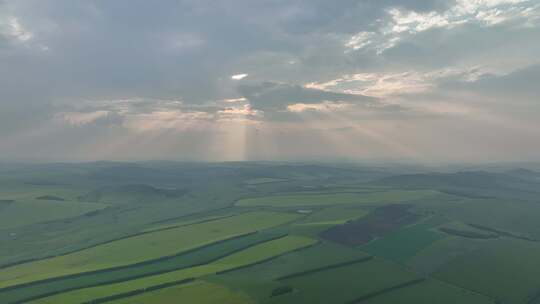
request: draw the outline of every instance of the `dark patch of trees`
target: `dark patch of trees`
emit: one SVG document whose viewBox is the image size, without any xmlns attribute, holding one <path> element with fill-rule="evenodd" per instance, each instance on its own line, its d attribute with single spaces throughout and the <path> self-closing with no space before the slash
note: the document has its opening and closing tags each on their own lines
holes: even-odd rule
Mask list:
<svg viewBox="0 0 540 304">
<path fill-rule="evenodd" d="M 283 295 L 289 293 L 290 293 L 294 290 L 293 289 L 292 287 L 287 285 L 288 286 L 281 286 L 276 288 L 272 290 L 271 294 L 271 298 L 272 297 Z"/>
<path fill-rule="evenodd" d="M 46 195 L 42 196 L 36 197 L 37 200 L 48 200 L 61 201 L 65 201 L 65 199 L 57 196 L 49 195 Z"/>
</svg>

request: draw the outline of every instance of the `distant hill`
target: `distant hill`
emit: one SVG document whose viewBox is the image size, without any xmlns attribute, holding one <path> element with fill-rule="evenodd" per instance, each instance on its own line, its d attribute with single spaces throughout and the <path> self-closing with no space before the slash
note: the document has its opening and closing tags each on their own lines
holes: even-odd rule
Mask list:
<svg viewBox="0 0 540 304">
<path fill-rule="evenodd" d="M 103 187 L 79 197 L 79 201 L 97 202 L 120 203 L 150 203 L 163 200 L 178 198 L 184 195 L 187 191 L 179 189 L 163 189 L 144 184 L 128 184 L 130 185 L 113 186 Z"/>
<path fill-rule="evenodd" d="M 375 184 L 401 188 L 420 189 L 434 189 L 451 194 L 472 198 L 514 198 L 519 197 L 523 199 L 539 201 L 538 194 L 540 194 L 540 180 L 536 181 L 529 178 L 525 179 L 521 176 L 534 174 L 534 171 L 525 171 L 521 170 L 516 172 L 510 173 L 495 173 L 483 171 L 468 171 L 452 173 L 436 173 L 414 174 L 400 175 L 378 179 Z"/>
<path fill-rule="evenodd" d="M 37 200 L 46 200 L 61 201 L 65 201 L 65 199 L 57 196 L 49 195 L 46 195 L 42 196 L 36 197 Z"/>
<path fill-rule="evenodd" d="M 513 170 L 510 170 L 506 172 L 505 173 L 512 176 L 524 179 L 535 180 L 540 180 L 540 172 L 533 171 L 528 169 L 521 168 Z"/>
</svg>

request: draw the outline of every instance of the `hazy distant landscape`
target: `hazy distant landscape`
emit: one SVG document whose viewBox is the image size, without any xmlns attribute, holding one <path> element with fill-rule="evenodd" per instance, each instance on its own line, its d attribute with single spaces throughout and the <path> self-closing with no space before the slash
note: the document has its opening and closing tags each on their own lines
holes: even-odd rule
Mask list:
<svg viewBox="0 0 540 304">
<path fill-rule="evenodd" d="M 440 303 L 540 303 L 540 224 L 540 171 L 507 167 L 437 168 L 406 166 L 365 166 L 345 164 L 259 163 L 185 163 L 168 162 L 124 163 L 103 162 L 78 164 L 3 165 L 0 170 L 0 297 L 2 303 L 229 303 L 433 303 L 434 298 Z"/>
</svg>

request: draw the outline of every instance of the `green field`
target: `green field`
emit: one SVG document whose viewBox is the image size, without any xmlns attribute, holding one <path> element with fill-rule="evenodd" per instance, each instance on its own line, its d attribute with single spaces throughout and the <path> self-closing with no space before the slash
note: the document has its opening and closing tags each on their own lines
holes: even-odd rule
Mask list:
<svg viewBox="0 0 540 304">
<path fill-rule="evenodd" d="M 540 218 L 540 204 L 537 202 L 530 202 L 515 200 L 491 199 L 468 199 L 458 204 L 445 204 L 437 206 L 433 205 L 428 208 L 439 213 L 443 213 L 448 217 L 466 223 L 475 224 L 497 229 L 519 235 L 540 239 L 540 225 L 538 225 L 538 218 Z"/>
<path fill-rule="evenodd" d="M 401 263 L 406 263 L 409 259 L 413 257 L 421 250 L 427 247 L 438 240 L 444 238 L 445 234 L 429 229 L 443 221 L 439 218 L 430 218 L 418 224 L 403 228 L 380 239 L 376 239 L 361 247 L 361 249 L 371 254 Z"/>
<path fill-rule="evenodd" d="M 28 225 L 79 216 L 90 212 L 106 208 L 107 204 L 97 203 L 90 203 L 75 201 L 62 201 L 40 200 L 33 198 L 23 198 L 15 200 L 11 203 L 4 203 L 0 202 L 0 229 L 8 229 Z"/>
<path fill-rule="evenodd" d="M 343 224 L 349 221 L 361 218 L 367 215 L 369 211 L 361 209 L 354 205 L 339 205 L 335 206 L 332 206 L 317 210 L 306 209 L 311 212 L 304 218 L 299 220 L 293 224 L 291 228 L 294 233 L 310 236 L 316 236 L 321 232 L 333 226 Z"/>
<path fill-rule="evenodd" d="M 433 280 L 427 280 L 422 283 L 395 290 L 372 298 L 362 302 L 366 304 L 398 304 L 403 303 L 426 304 L 431 304 L 435 303 L 440 304 L 494 304 L 493 300 L 481 295 L 443 283 Z"/>
<path fill-rule="evenodd" d="M 360 218 L 368 214 L 368 211 L 351 206 L 347 205 L 337 205 L 339 206 L 328 207 L 321 210 L 316 211 L 312 213 L 303 220 L 298 222 L 296 225 L 329 225 L 342 224 L 348 221 Z"/>
<path fill-rule="evenodd" d="M 258 301 L 263 302 L 267 300 L 273 289 L 282 285 L 277 279 L 296 273 L 300 273 L 314 269 L 366 259 L 368 255 L 360 251 L 347 247 L 330 243 L 323 242 L 300 251 L 291 252 L 269 261 L 222 275 L 209 277 L 206 279 L 219 284 L 224 285 L 236 290 L 242 290 Z"/>
<path fill-rule="evenodd" d="M 114 302 L 118 304 L 148 304 L 161 303 L 165 304 L 186 303 L 209 304 L 219 303 L 222 304 L 251 304 L 255 303 L 253 300 L 241 293 L 233 292 L 230 290 L 219 285 L 214 284 L 201 281 L 197 281 L 197 282 L 183 286 L 173 287 L 133 297 L 128 298 Z"/>
<path fill-rule="evenodd" d="M 253 198 L 240 199 L 236 204 L 238 206 L 262 206 L 285 207 L 318 206 L 325 205 L 348 204 L 369 204 L 392 203 L 404 202 L 438 195 L 437 191 L 425 190 L 414 191 L 398 190 L 362 193 L 345 193 L 323 194 L 306 194 L 284 195 L 278 195 Z"/>
<path fill-rule="evenodd" d="M 253 212 L 214 221 L 141 235 L 124 239 L 67 255 L 10 267 L 2 270 L 0 274 L 0 288 L 28 282 L 77 273 L 127 265 L 174 254 L 230 237 L 268 228 L 286 223 L 298 218 L 298 215 L 282 213 L 262 212 Z"/>
<path fill-rule="evenodd" d="M 257 185 L 270 183 L 281 182 L 286 181 L 286 179 L 274 178 L 264 177 L 260 177 L 262 178 L 255 178 L 247 180 L 244 182 L 248 185 Z"/>
<path fill-rule="evenodd" d="M 65 293 L 55 296 L 32 302 L 33 303 L 47 304 L 58 303 L 78 303 L 129 291 L 161 284 L 168 282 L 172 282 L 190 278 L 200 277 L 218 272 L 229 270 L 263 261 L 293 250 L 311 245 L 317 241 L 307 238 L 295 236 L 288 236 L 282 238 L 260 244 L 241 251 L 207 264 L 162 274 L 93 288 L 83 289 Z"/>
<path fill-rule="evenodd" d="M 426 247 L 420 250 L 412 257 L 407 262 L 407 264 L 420 273 L 428 274 L 432 273 L 450 261 L 458 257 L 467 255 L 469 253 L 479 249 L 487 242 L 492 242 L 492 240 L 478 240 L 453 236 L 449 236 L 438 240 Z"/>
<path fill-rule="evenodd" d="M 8 302 L 15 302 L 27 299 L 31 299 L 68 290 L 78 289 L 93 286 L 100 286 L 111 283 L 130 280 L 143 277 L 191 267 L 206 264 L 234 253 L 277 238 L 283 237 L 285 234 L 279 231 L 267 231 L 259 233 L 252 233 L 244 236 L 216 242 L 166 259 L 161 259 L 146 263 L 104 271 L 83 274 L 79 274 L 74 277 L 69 277 L 32 284 L 28 286 L 4 291 L 0 291 L 0 297 Z"/>
<path fill-rule="evenodd" d="M 324 165 L 232 163 L 217 164 L 159 163 L 127 164 L 110 163 L 64 164 L 0 168 L 0 264 L 0 304 L 158 303 L 293 304 L 339 303 L 396 304 L 540 304 L 540 225 L 540 173 L 523 172 L 497 173 L 481 172 L 431 173 L 419 168 L 412 175 L 402 175 L 406 168 L 365 168 L 350 166 Z"/>
<path fill-rule="evenodd" d="M 183 220 L 169 223 L 165 224 L 161 224 L 156 226 L 154 224 L 152 227 L 144 229 L 140 232 L 152 232 L 160 230 L 164 230 L 184 226 L 205 222 L 207 221 L 211 221 L 223 218 L 230 217 L 236 215 L 233 213 L 226 213 L 224 214 L 216 215 L 188 220 Z"/>
<path fill-rule="evenodd" d="M 540 243 L 506 239 L 483 244 L 482 248 L 459 257 L 445 264 L 440 270 L 435 273 L 435 277 L 464 288 L 488 295 L 504 303 L 516 304 L 521 303 L 527 303 L 540 293 L 540 251 Z"/>
<path fill-rule="evenodd" d="M 335 268 L 290 279 L 283 280 L 281 284 L 291 286 L 296 292 L 270 298 L 268 303 L 347 303 L 354 300 L 371 293 L 416 279 L 416 275 L 401 268 L 391 263 L 386 262 L 380 259 L 373 259 L 367 262 Z"/>
<path fill-rule="evenodd" d="M 40 223 L 70 218 L 82 215 L 89 212 L 106 208 L 107 204 L 83 202 L 78 201 L 78 196 L 84 191 L 81 189 L 56 185 L 34 185 L 30 183 L 20 184 L 13 184 L 8 182 L 0 186 L 0 230 L 5 229 L 10 229 Z M 63 200 L 48 200 L 43 198 L 57 198 Z"/>
</svg>

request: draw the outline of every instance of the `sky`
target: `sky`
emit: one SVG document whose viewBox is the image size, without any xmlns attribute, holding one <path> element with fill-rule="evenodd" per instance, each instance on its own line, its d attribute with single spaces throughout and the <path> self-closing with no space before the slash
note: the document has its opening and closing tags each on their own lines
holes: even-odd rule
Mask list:
<svg viewBox="0 0 540 304">
<path fill-rule="evenodd" d="M 280 160 L 402 160 L 423 162 L 540 161 L 540 0 L 526 0 L 167 0 L 157 1 L 135 0 L 0 0 L 0 160 L 71 161 L 116 160 L 181 160 L 204 161 Z"/>
</svg>

